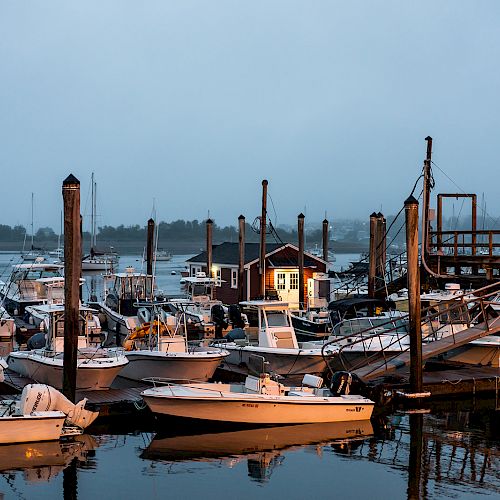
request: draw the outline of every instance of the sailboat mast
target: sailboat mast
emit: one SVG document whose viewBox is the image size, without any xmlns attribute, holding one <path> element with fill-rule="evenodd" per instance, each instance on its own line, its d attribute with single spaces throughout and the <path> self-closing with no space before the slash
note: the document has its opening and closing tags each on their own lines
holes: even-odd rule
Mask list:
<svg viewBox="0 0 500 500">
<path fill-rule="evenodd" d="M 96 188 L 94 178 L 94 173 L 92 173 L 91 178 L 91 201 L 92 205 L 91 212 L 91 250 L 95 248 L 95 208 L 96 201 L 95 203 L 96 194 L 95 192 Z"/>
<path fill-rule="evenodd" d="M 34 194 L 32 191 L 31 196 L 31 250 L 35 249 L 34 248 Z"/>
</svg>

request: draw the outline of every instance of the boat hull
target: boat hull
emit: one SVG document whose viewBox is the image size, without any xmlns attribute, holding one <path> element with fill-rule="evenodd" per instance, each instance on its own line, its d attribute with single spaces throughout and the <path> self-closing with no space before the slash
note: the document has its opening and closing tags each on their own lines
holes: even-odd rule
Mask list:
<svg viewBox="0 0 500 500">
<path fill-rule="evenodd" d="M 278 353 L 270 349 L 249 346 L 243 347 L 231 347 L 227 345 L 223 347 L 230 352 L 229 356 L 222 362 L 221 368 L 231 371 L 238 369 L 245 371 L 249 363 L 249 358 L 256 355 L 263 356 L 269 364 L 269 370 L 283 376 L 292 376 L 308 374 L 322 374 L 326 368 L 326 363 L 318 349 L 315 353 L 310 353 L 306 350 L 283 349 L 284 352 Z"/>
<path fill-rule="evenodd" d="M 216 354 L 208 356 L 198 356 L 190 354 L 169 354 L 160 352 L 148 351 L 133 351 L 125 353 L 129 362 L 123 369 L 119 376 L 138 381 L 147 378 L 153 377 L 170 379 L 179 381 L 184 380 L 193 380 L 206 381 L 211 379 L 216 369 L 224 358 L 223 354 Z"/>
<path fill-rule="evenodd" d="M 373 403 L 365 404 L 343 401 L 333 404 L 326 402 L 283 402 L 275 399 L 265 400 L 240 400 L 220 399 L 208 401 L 207 400 L 176 397 L 154 397 L 148 396 L 143 393 L 143 397 L 150 409 L 155 413 L 177 417 L 203 419 L 201 420 L 230 422 L 248 424 L 284 424 L 321 423 L 370 419 L 373 409 Z"/>
<path fill-rule="evenodd" d="M 62 412 L 38 412 L 34 414 L 16 417 L 0 417 L 0 444 L 11 444 L 38 441 L 44 441 L 59 440 L 66 417 Z"/>
<path fill-rule="evenodd" d="M 7 360 L 10 369 L 21 375 L 31 379 L 39 383 L 50 385 L 59 390 L 62 390 L 63 374 L 63 359 L 57 359 L 35 354 L 30 351 L 18 351 L 10 354 Z M 104 361 L 100 364 L 95 358 L 91 363 L 86 359 L 78 359 L 77 374 L 77 390 L 99 390 L 108 389 L 118 374 L 127 363 L 127 359 L 119 360 L 115 360 L 111 358 L 111 362 Z"/>
</svg>

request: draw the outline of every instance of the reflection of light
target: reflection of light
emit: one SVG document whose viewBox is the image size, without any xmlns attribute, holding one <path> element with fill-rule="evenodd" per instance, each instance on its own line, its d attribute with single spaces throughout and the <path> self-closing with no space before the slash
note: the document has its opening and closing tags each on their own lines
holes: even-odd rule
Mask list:
<svg viewBox="0 0 500 500">
<path fill-rule="evenodd" d="M 36 457 L 40 457 L 44 455 L 35 448 L 27 448 L 25 452 L 25 457 L 29 459 Z"/>
</svg>

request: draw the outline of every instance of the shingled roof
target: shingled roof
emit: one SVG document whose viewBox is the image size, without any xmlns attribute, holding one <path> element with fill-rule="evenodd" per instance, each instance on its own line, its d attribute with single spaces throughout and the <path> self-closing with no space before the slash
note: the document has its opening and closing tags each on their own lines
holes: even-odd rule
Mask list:
<svg viewBox="0 0 500 500">
<path fill-rule="evenodd" d="M 224 264 L 237 266 L 239 262 L 239 243 L 224 242 L 224 243 L 212 246 L 212 262 L 215 264 Z M 259 259 L 260 246 L 259 243 L 245 243 L 245 265 Z M 288 257 L 281 255 L 274 254 L 270 259 L 276 268 L 279 265 L 297 265 L 295 262 L 295 255 Z M 207 260 L 206 250 L 187 260 L 186 263 L 199 263 L 206 264 Z M 305 253 L 304 264 L 307 267 L 315 267 L 318 261 L 323 263 L 322 259 L 315 257 Z M 266 257 L 276 251 L 287 246 L 289 244 L 280 244 L 272 243 L 266 245 Z"/>
</svg>

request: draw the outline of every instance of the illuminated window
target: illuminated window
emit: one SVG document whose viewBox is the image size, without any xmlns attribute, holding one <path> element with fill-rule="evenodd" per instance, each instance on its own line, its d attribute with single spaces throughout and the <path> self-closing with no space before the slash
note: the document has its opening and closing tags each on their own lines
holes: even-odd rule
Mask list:
<svg viewBox="0 0 500 500">
<path fill-rule="evenodd" d="M 285 290 L 286 288 L 286 274 L 284 273 L 277 273 L 276 285 L 276 289 L 279 290 Z"/>
<path fill-rule="evenodd" d="M 290 287 L 289 285 L 290 290 L 297 290 L 299 287 L 299 274 L 297 273 L 290 273 Z"/>
</svg>

